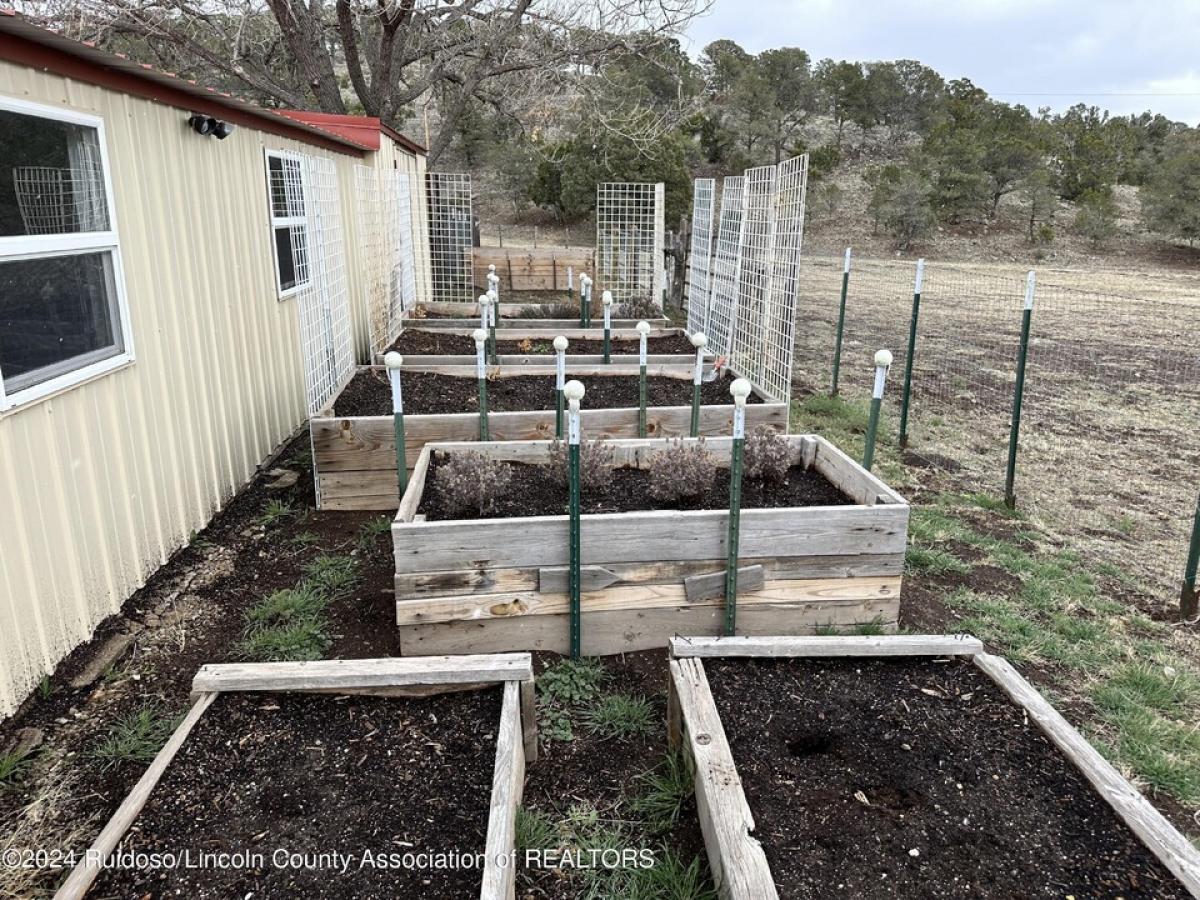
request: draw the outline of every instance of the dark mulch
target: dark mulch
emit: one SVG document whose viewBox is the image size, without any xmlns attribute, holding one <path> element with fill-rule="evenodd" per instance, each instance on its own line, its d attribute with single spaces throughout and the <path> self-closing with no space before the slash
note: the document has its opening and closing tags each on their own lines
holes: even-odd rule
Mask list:
<svg viewBox="0 0 1200 900">
<path fill-rule="evenodd" d="M 1185 898 L 1181 886 L 1120 821 L 1098 794 L 991 680 L 969 664 L 928 661 L 706 660 L 705 665 L 766 855 L 782 896 L 927 897 L 1066 897 Z"/>
<path fill-rule="evenodd" d="M 473 338 L 466 335 L 441 334 L 434 330 L 422 331 L 408 328 L 389 349 L 408 355 L 476 355 L 476 349 Z M 502 355 L 554 354 L 552 339 L 504 340 L 502 328 L 497 335 L 497 352 Z M 695 349 L 684 334 L 647 338 L 647 352 L 651 354 L 695 354 Z M 603 354 L 603 340 L 578 339 L 569 341 L 567 354 Z M 613 354 L 639 354 L 638 340 L 614 340 L 610 348 Z"/>
<path fill-rule="evenodd" d="M 406 371 L 403 376 L 404 409 L 406 414 L 438 414 L 479 412 L 478 383 L 476 378 Z M 554 374 L 505 376 L 488 380 L 488 406 L 490 412 L 554 409 Z M 386 372 L 379 369 L 366 369 L 356 374 L 335 401 L 335 416 L 379 416 L 391 414 L 391 394 Z M 638 376 L 580 376 L 585 388 L 584 409 L 638 407 Z M 691 406 L 693 386 L 691 380 L 649 375 L 647 379 L 647 406 Z M 729 377 L 721 377 L 701 385 L 701 403 L 708 405 L 732 404 Z M 760 404 L 762 399 L 752 394 L 747 402 Z"/>
<path fill-rule="evenodd" d="M 92 892 L 94 896 L 223 898 L 234 897 L 477 898 L 481 870 L 473 865 L 484 850 L 500 703 L 498 688 L 421 698 L 327 697 L 293 694 L 236 694 L 220 696 L 186 741 L 120 847 L 144 853 L 190 854 L 194 865 L 202 854 L 243 853 L 256 855 L 234 868 L 212 863 L 195 868 L 118 868 L 103 874 Z M 441 868 L 403 861 L 404 852 L 471 854 L 471 863 Z M 349 861 L 310 857 L 311 867 L 276 854 L 281 850 L 288 854 L 346 854 Z"/>
<path fill-rule="evenodd" d="M 729 469 L 717 469 L 711 490 L 699 497 L 682 501 L 659 501 L 649 494 L 654 475 L 648 470 L 622 467 L 613 469 L 607 485 L 583 491 L 580 510 L 586 514 L 657 510 L 688 510 L 729 509 Z M 546 465 L 519 463 L 503 463 L 513 472 L 509 485 L 483 517 L 498 518 L 566 514 L 568 501 L 567 487 L 558 470 Z M 816 470 L 793 465 L 783 483 L 743 479 L 742 509 L 849 505 L 853 502 Z M 447 503 L 443 484 L 439 483 L 439 472 L 443 471 L 448 461 L 440 454 L 432 459 L 419 511 L 425 513 L 428 521 L 480 518 L 476 511 L 456 511 Z"/>
</svg>

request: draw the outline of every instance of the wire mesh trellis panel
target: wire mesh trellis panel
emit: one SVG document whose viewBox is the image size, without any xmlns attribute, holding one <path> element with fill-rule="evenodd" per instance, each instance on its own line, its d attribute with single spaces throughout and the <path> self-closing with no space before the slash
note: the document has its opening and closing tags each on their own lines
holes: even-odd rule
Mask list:
<svg viewBox="0 0 1200 900">
<path fill-rule="evenodd" d="M 730 339 L 732 335 L 733 316 L 737 297 L 739 253 L 743 215 L 744 176 L 727 176 L 723 181 L 717 240 L 713 255 L 710 295 L 704 329 L 710 350 L 716 355 L 728 357 L 731 349 Z"/>
<path fill-rule="evenodd" d="M 408 173 L 360 165 L 355 167 L 359 241 L 364 250 L 363 271 L 364 290 L 372 351 L 377 354 L 385 351 L 398 337 L 403 325 L 403 314 L 416 305 L 416 276 L 411 196 L 412 176 Z"/>
<path fill-rule="evenodd" d="M 775 165 L 747 169 L 743 193 L 743 217 L 739 250 L 738 286 L 732 321 L 733 329 L 729 359 L 730 365 L 756 385 L 762 385 L 766 354 L 763 344 L 767 299 L 771 293 L 772 260 L 775 226 L 775 199 L 777 172 Z"/>
<path fill-rule="evenodd" d="M 470 174 L 440 173 L 426 173 L 428 204 L 429 238 L 432 286 L 432 300 L 437 301 L 469 302 L 474 301 L 472 279 L 472 187 Z"/>
<path fill-rule="evenodd" d="M 770 283 L 762 332 L 759 343 L 763 350 L 763 362 L 759 386 L 769 396 L 781 402 L 790 401 L 798 295 L 798 283 L 803 237 L 808 167 L 808 155 L 785 160 L 779 165 L 776 180 L 774 240 L 772 250 Z"/>
<path fill-rule="evenodd" d="M 353 375 L 355 366 L 340 199 L 336 167 L 331 159 L 302 156 L 302 174 L 296 169 L 301 185 L 299 191 L 288 191 L 288 197 L 298 197 L 307 226 L 292 232 L 293 248 L 298 262 L 297 273 L 302 285 L 296 294 L 305 372 L 306 395 L 310 415 L 325 408 Z"/>
<path fill-rule="evenodd" d="M 597 187 L 596 243 L 597 289 L 611 291 L 616 303 L 651 301 L 661 305 L 662 282 L 665 277 L 662 261 L 662 234 L 661 185 L 650 183 L 600 183 Z"/>
<path fill-rule="evenodd" d="M 714 213 L 715 178 L 699 178 L 694 181 L 691 242 L 689 253 L 689 277 L 687 287 L 688 332 L 693 333 L 704 330 L 711 287 L 712 244 Z"/>
</svg>

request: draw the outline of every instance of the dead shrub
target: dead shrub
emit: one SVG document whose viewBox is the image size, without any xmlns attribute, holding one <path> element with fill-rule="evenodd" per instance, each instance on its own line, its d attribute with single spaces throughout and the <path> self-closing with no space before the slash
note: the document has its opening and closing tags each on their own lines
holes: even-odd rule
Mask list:
<svg viewBox="0 0 1200 900">
<path fill-rule="evenodd" d="M 790 467 L 791 446 L 784 436 L 768 426 L 760 425 L 755 428 L 745 440 L 743 451 L 743 473 L 747 478 L 761 481 L 780 482 L 785 481 Z"/>
<path fill-rule="evenodd" d="M 437 482 L 445 504 L 452 513 L 472 513 L 481 517 L 494 510 L 499 499 L 512 480 L 512 470 L 505 462 L 493 459 L 475 451 L 451 454 L 446 462 L 439 468 Z"/>
<path fill-rule="evenodd" d="M 674 441 L 664 450 L 658 452 L 650 459 L 650 495 L 658 501 L 674 502 L 698 498 L 711 489 L 717 467 L 715 458 L 706 448 L 704 439 L 700 438 L 696 443 L 686 443 L 681 439 Z"/>
<path fill-rule="evenodd" d="M 602 490 L 610 483 L 612 470 L 615 466 L 615 457 L 613 449 L 602 439 L 580 441 L 580 486 L 581 492 Z M 547 464 L 556 482 L 564 488 L 568 488 L 568 444 L 564 441 L 555 439 L 549 447 Z"/>
</svg>

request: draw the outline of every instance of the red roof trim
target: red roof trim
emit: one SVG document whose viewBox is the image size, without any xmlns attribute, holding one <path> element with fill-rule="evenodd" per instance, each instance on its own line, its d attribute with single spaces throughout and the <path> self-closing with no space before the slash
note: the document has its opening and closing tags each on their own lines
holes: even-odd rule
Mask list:
<svg viewBox="0 0 1200 900">
<path fill-rule="evenodd" d="M 414 154 L 427 155 L 427 149 L 384 123 L 378 117 L 356 116 L 309 111 L 281 110 L 282 114 L 297 120 L 322 127 L 328 130 L 344 134 L 351 139 L 365 143 L 370 140 L 374 149 L 379 149 L 380 143 L 379 135 L 383 134 Z"/>
<path fill-rule="evenodd" d="M 175 78 L 180 87 L 163 82 L 172 77 L 142 64 L 132 64 L 113 54 L 105 53 L 31 25 L 10 10 L 0 10 L 0 59 L 16 63 L 192 112 L 213 116 L 244 127 L 289 138 L 332 151 L 361 157 L 370 147 L 313 125 L 297 122 L 278 112 L 258 107 L 210 88 L 201 88 L 193 82 Z M 97 59 L 107 58 L 120 66 L 102 64 Z M 134 69 L 146 71 L 146 75 L 138 74 Z"/>
</svg>

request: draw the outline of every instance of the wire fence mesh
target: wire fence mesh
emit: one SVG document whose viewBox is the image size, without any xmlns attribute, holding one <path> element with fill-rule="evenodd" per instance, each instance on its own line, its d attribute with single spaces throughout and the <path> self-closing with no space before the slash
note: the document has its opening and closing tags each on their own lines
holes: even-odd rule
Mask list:
<svg viewBox="0 0 1200 900">
<path fill-rule="evenodd" d="M 689 254 L 690 274 L 687 283 L 687 330 L 691 333 L 704 330 L 710 291 L 711 253 L 714 221 L 715 179 L 699 178 L 694 181 L 691 245 Z"/>
<path fill-rule="evenodd" d="M 652 183 L 605 183 L 597 184 L 596 240 L 597 290 L 610 290 L 617 304 L 647 301 L 661 302 L 662 256 L 662 186 Z"/>
<path fill-rule="evenodd" d="M 1200 460 L 1190 429 L 1200 415 L 1200 357 L 1190 344 L 1200 325 L 1200 279 L 1181 277 L 1142 296 L 1110 290 L 1104 273 L 1052 271 L 1038 277 L 1033 308 L 1016 479 L 1017 502 L 1076 550 L 1089 551 L 1137 580 L 1141 587 L 1173 590 L 1177 583 L 1195 501 Z M 999 495 L 1003 493 L 1026 275 L 1015 267 L 931 262 L 925 269 L 914 357 L 907 462 L 944 471 L 959 489 Z M 870 393 L 872 353 L 885 346 L 895 354 L 885 407 L 894 431 L 902 391 L 915 277 L 913 261 L 854 259 L 849 283 L 839 386 L 847 400 L 862 400 Z M 802 261 L 795 380 L 798 390 L 821 394 L 830 390 L 842 270 L 841 257 L 809 257 Z"/>
<path fill-rule="evenodd" d="M 426 173 L 432 300 L 437 301 L 469 302 L 474 301 L 472 279 L 472 183 L 470 174 Z"/>
<path fill-rule="evenodd" d="M 718 356 L 729 354 L 731 349 L 732 319 L 737 296 L 738 284 L 739 247 L 743 208 L 744 176 L 728 176 L 723 181 L 718 234 L 713 253 L 712 277 L 706 323 L 704 328 L 710 350 Z"/>
</svg>

